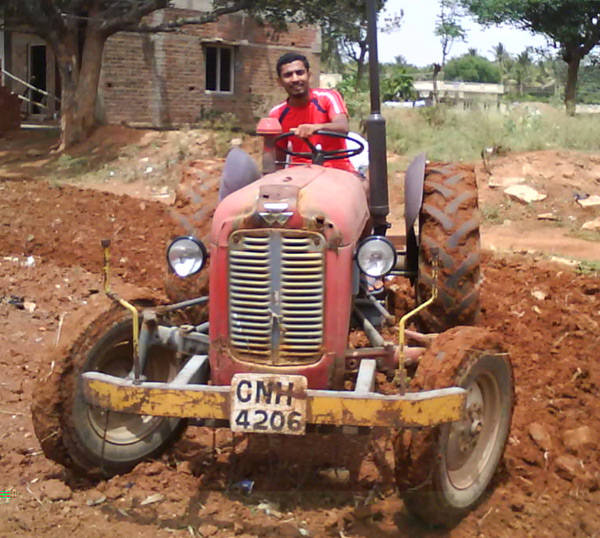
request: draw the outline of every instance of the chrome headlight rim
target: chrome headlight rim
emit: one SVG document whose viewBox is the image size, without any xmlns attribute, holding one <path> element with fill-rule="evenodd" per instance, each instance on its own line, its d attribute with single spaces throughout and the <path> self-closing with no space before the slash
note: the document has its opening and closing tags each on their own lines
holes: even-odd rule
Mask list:
<svg viewBox="0 0 600 538">
<path fill-rule="evenodd" d="M 167 249 L 166 254 L 167 264 L 171 272 L 180 278 L 186 278 L 194 275 L 200 272 L 205 266 L 208 255 L 207 250 L 203 242 L 195 237 L 191 236 L 178 236 L 172 240 Z M 182 242 L 188 242 L 188 246 L 197 247 L 197 254 L 196 263 L 192 265 L 193 269 L 188 271 L 183 271 L 174 266 L 173 258 L 174 248 L 181 245 Z"/>
<path fill-rule="evenodd" d="M 355 257 L 356 262 L 361 272 L 369 277 L 380 278 L 390 273 L 395 268 L 397 261 L 397 253 L 395 248 L 391 241 L 385 237 L 380 235 L 371 235 L 360 241 L 357 247 Z M 382 246 L 384 249 L 388 249 L 388 257 L 383 272 L 369 272 L 369 268 L 361 266 L 361 258 L 360 254 L 362 249 L 369 247 L 369 243 L 375 242 Z"/>
</svg>

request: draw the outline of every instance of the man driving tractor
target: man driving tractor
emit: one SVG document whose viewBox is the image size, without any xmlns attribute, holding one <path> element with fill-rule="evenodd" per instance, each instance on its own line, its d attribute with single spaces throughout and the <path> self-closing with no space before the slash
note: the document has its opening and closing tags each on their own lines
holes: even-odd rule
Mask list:
<svg viewBox="0 0 600 538">
<path fill-rule="evenodd" d="M 349 129 L 348 114 L 343 98 L 335 89 L 311 89 L 310 84 L 311 73 L 308 60 L 304 55 L 293 52 L 282 54 L 277 62 L 276 67 L 279 83 L 288 94 L 288 98 L 270 111 L 270 117 L 277 119 L 281 125 L 283 132 L 293 132 L 297 135 L 278 142 L 277 161 L 283 163 L 285 159 L 284 147 L 289 143 L 290 149 L 295 152 L 310 153 L 310 149 L 305 140 L 310 138 L 313 146 L 329 152 L 341 151 L 345 153 L 349 151 L 346 140 L 343 136 L 337 137 L 314 134 L 318 130 L 346 135 Z M 260 175 L 255 163 L 249 155 L 238 147 L 233 147 L 228 154 L 223 168 L 219 198 L 220 199 L 258 179 Z M 352 172 L 360 172 L 363 176 L 368 166 L 368 150 L 365 149 L 354 164 L 351 159 L 342 155 L 334 159 L 324 161 L 323 166 L 337 168 Z M 366 148 L 368 142 L 353 132 L 352 137 Z M 311 162 L 301 157 L 292 157 L 291 163 L 298 164 Z"/>
</svg>

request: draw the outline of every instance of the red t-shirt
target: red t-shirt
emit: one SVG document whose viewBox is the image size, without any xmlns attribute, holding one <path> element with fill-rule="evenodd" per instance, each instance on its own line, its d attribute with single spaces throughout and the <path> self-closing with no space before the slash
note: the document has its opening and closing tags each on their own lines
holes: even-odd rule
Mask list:
<svg viewBox="0 0 600 538">
<path fill-rule="evenodd" d="M 348 114 L 346 106 L 338 91 L 330 89 L 310 89 L 308 105 L 300 106 L 291 106 L 287 100 L 276 106 L 270 111 L 269 116 L 278 119 L 284 133 L 302 124 L 330 123 L 337 114 Z M 346 140 L 341 138 L 318 135 L 314 135 L 309 138 L 314 145 L 320 144 L 323 150 L 347 149 Z M 291 143 L 293 151 L 302 152 L 310 152 L 311 150 L 301 138 L 293 136 L 278 143 L 283 144 Z M 328 160 L 322 164 L 327 167 L 332 167 L 355 172 L 354 168 L 349 159 Z M 305 163 L 311 161 L 293 156 L 292 163 Z"/>
</svg>

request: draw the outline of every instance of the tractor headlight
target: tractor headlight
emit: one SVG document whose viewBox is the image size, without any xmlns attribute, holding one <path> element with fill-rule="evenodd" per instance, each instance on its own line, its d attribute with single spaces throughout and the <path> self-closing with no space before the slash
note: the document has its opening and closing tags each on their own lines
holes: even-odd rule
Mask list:
<svg viewBox="0 0 600 538">
<path fill-rule="evenodd" d="M 396 266 L 396 250 L 390 241 L 382 236 L 371 236 L 361 241 L 358 247 L 356 255 L 357 264 L 362 272 L 371 277 L 380 277 L 390 272 Z"/>
<path fill-rule="evenodd" d="M 171 270 L 180 277 L 188 277 L 198 272 L 204 267 L 207 256 L 207 252 L 203 243 L 198 239 L 191 237 L 178 237 L 171 243 L 167 249 L 167 258 L 168 264 Z"/>
</svg>

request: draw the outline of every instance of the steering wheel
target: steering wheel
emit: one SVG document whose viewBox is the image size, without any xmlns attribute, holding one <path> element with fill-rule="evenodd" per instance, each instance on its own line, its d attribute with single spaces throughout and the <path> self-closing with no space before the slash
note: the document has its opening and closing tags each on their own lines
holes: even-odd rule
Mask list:
<svg viewBox="0 0 600 538">
<path fill-rule="evenodd" d="M 314 164 L 322 165 L 325 161 L 345 159 L 360 154 L 364 149 L 364 145 L 358 140 L 346 134 L 331 131 L 319 130 L 312 133 L 320 135 L 347 140 L 356 143 L 357 147 L 353 148 L 330 150 L 325 150 L 318 148 L 307 138 L 302 138 L 290 131 L 279 135 L 274 139 L 278 149 L 280 149 L 286 154 L 292 156 L 308 159 Z M 300 138 L 308 145 L 312 152 L 300 152 L 291 150 L 286 147 L 279 146 L 276 142 L 292 136 Z"/>
</svg>

